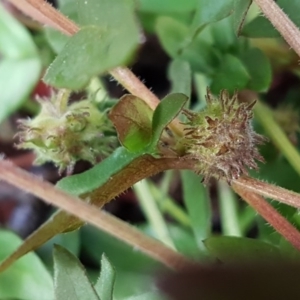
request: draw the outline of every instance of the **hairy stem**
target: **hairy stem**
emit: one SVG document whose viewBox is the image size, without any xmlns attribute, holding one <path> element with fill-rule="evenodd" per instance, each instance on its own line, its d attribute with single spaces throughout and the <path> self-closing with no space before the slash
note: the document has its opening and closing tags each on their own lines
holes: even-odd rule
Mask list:
<svg viewBox="0 0 300 300">
<path fill-rule="evenodd" d="M 230 187 L 224 182 L 218 182 L 218 189 L 219 193 L 218 194 L 220 210 L 221 225 L 222 229 L 222 233 L 227 236 L 242 236 L 242 234 L 238 218 L 238 209 L 236 196 Z"/>
<path fill-rule="evenodd" d="M 93 225 L 123 241 L 164 264 L 169 267 L 176 270 L 180 269 L 192 264 L 188 259 L 165 246 L 161 243 L 145 235 L 133 227 L 126 223 L 84 202 L 78 198 L 73 197 L 62 191 L 55 188 L 52 184 L 45 182 L 40 178 L 22 170 L 16 167 L 11 163 L 2 159 L 0 162 L 0 179 L 1 179 L 23 190 L 31 193 L 47 202 L 56 206 Z"/>
<path fill-rule="evenodd" d="M 55 29 L 60 31 L 64 34 L 68 35 L 72 35 L 76 33 L 79 29 L 76 24 L 61 14 L 56 12 L 58 11 L 50 5 L 50 4 L 43 0 L 8 0 L 21 11 L 35 20 L 39 22 L 43 25 L 47 25 Z"/>
<path fill-rule="evenodd" d="M 44 0 L 8 0 L 23 12 L 44 25 L 50 26 L 66 35 L 72 36 L 77 33 L 80 29 L 73 21 L 69 19 L 54 8 Z M 160 101 L 127 67 L 118 67 L 110 70 L 110 73 L 122 86 L 132 94 L 142 99 L 154 110 Z M 169 126 L 177 136 L 182 136 L 182 126 L 176 118 Z"/>
<path fill-rule="evenodd" d="M 146 179 L 140 181 L 133 186 L 133 189 L 137 196 L 140 205 L 148 221 L 154 232 L 156 237 L 162 242 L 171 248 L 176 250 L 176 248 L 171 237 L 168 227 L 164 218 L 155 200 L 153 195 L 150 190 L 149 185 Z"/>
<path fill-rule="evenodd" d="M 296 26 L 276 3 L 274 0 L 253 0 L 259 6 L 261 10 L 279 32 L 289 45 L 294 49 L 296 53 L 300 56 L 300 31 Z"/>
<path fill-rule="evenodd" d="M 159 188 L 153 183 L 149 181 L 149 183 L 148 181 L 149 187 L 159 206 L 162 211 L 163 212 L 169 215 L 177 222 L 183 226 L 190 228 L 191 228 L 191 223 L 188 215 L 184 209 L 178 204 L 175 203 L 177 202 L 168 195 L 168 190 L 163 187 L 162 184 Z M 164 174 L 168 173 L 168 171 L 167 170 Z M 165 180 L 165 175 L 164 178 Z"/>
<path fill-rule="evenodd" d="M 256 179 L 244 176 L 236 180 L 233 180 L 231 186 L 232 184 L 233 189 L 239 188 L 249 192 L 253 192 L 261 195 L 268 198 L 271 198 L 278 201 L 297 208 L 300 208 L 300 195 L 292 191 L 287 190 L 283 188 L 260 181 Z"/>
<path fill-rule="evenodd" d="M 253 192 L 246 190 L 240 186 L 234 186 L 234 190 L 251 206 L 279 233 L 288 241 L 298 250 L 300 251 L 300 232 L 293 226 L 281 215 L 263 198 L 259 195 Z"/>
</svg>

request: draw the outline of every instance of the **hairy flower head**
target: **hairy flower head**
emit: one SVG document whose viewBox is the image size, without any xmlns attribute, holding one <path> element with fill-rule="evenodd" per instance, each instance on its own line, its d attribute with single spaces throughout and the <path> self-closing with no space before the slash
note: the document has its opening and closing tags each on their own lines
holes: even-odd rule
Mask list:
<svg viewBox="0 0 300 300">
<path fill-rule="evenodd" d="M 218 179 L 224 179 L 229 182 L 233 179 L 237 178 L 243 174 L 247 174 L 247 167 L 257 169 L 257 164 L 255 160 L 264 161 L 263 157 L 259 153 L 256 146 L 264 142 L 265 138 L 253 131 L 251 124 L 251 118 L 253 117 L 252 108 L 256 102 L 250 104 L 238 103 L 237 94 L 230 97 L 227 91 L 222 91 L 219 98 L 214 98 L 208 90 L 206 98 L 207 106 L 204 110 L 197 113 L 186 110 L 184 112 L 188 120 L 185 124 L 185 133 L 184 142 L 187 154 L 197 160 L 197 164 L 195 168 L 197 173 L 204 175 L 204 183 L 207 183 L 210 177 L 214 177 Z"/>
<path fill-rule="evenodd" d="M 63 90 L 57 94 L 53 94 L 50 99 L 40 99 L 38 100 L 41 105 L 41 111 L 35 118 L 26 120 L 20 120 L 20 131 L 17 135 L 19 139 L 18 148 L 35 150 L 36 158 L 35 164 L 41 164 L 47 162 L 52 162 L 59 167 L 59 173 L 67 169 L 67 173 L 71 173 L 75 164 L 79 160 L 84 160 L 95 164 L 96 158 L 100 155 L 107 155 L 112 145 L 117 139 L 113 136 L 106 136 L 105 133 L 111 131 L 112 127 L 105 113 L 100 112 L 94 104 L 89 100 L 85 100 L 68 105 L 68 94 Z"/>
</svg>

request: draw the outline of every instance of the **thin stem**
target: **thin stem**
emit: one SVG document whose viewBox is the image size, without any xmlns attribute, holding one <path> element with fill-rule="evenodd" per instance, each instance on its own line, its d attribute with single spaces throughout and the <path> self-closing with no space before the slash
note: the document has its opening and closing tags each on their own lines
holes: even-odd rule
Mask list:
<svg viewBox="0 0 300 300">
<path fill-rule="evenodd" d="M 155 109 L 159 102 L 159 100 L 149 89 L 145 89 L 145 85 L 127 68 L 121 67 L 117 67 L 110 71 L 110 74 L 126 89 L 136 96 L 143 94 L 143 100 L 148 104 L 150 108 Z"/>
<path fill-rule="evenodd" d="M 262 102 L 258 101 L 254 109 L 255 115 L 259 120 L 262 125 L 263 126 L 273 142 L 277 147 L 283 154 L 292 166 L 298 173 L 300 176 L 300 155 L 296 148 L 293 145 L 281 128 L 274 119 L 271 110 L 265 105 Z"/>
<path fill-rule="evenodd" d="M 204 95 L 206 92 L 206 91 L 208 84 L 207 80 L 204 74 L 198 73 L 197 72 L 194 76 L 194 83 L 197 95 L 198 102 L 197 105 L 198 106 L 202 108 L 205 106 L 206 106 L 206 101 Z"/>
<path fill-rule="evenodd" d="M 73 197 L 61 190 L 56 189 L 53 185 L 42 180 L 42 179 L 16 167 L 11 163 L 2 159 L 0 162 L 0 179 L 1 179 L 38 197 L 49 203 L 54 205 L 95 226 L 141 251 L 171 268 L 177 270 L 188 266 L 192 264 L 190 261 L 180 254 L 165 246 L 160 242 L 146 236 L 135 228 L 124 222 L 80 200 L 79 198 Z"/>
<path fill-rule="evenodd" d="M 300 31 L 296 26 L 276 3 L 274 0 L 253 0 L 260 8 L 264 14 L 270 21 L 273 25 L 280 33 L 289 45 L 294 49 L 296 53 L 300 56 Z"/>
<path fill-rule="evenodd" d="M 174 175 L 174 170 L 169 170 L 165 172 L 159 187 L 160 190 L 163 195 L 167 195 L 168 194 L 170 185 Z"/>
<path fill-rule="evenodd" d="M 68 35 L 72 35 L 76 33 L 79 29 L 77 25 L 72 21 L 66 17 L 61 14 L 57 13 L 57 10 L 50 5 L 50 4 L 43 0 L 8 0 L 21 11 L 34 19 L 44 25 L 47 25 L 55 29 L 60 31 L 64 34 Z"/>
<path fill-rule="evenodd" d="M 283 216 L 278 213 L 276 209 L 272 206 L 263 198 L 259 195 L 252 192 L 250 192 L 239 186 L 235 186 L 234 189 L 237 193 L 265 219 L 270 225 L 288 241 L 298 250 L 300 251 L 300 232 L 286 220 Z"/>
<path fill-rule="evenodd" d="M 242 188 L 250 192 L 254 192 L 268 198 L 271 198 L 278 201 L 297 208 L 300 208 L 300 196 L 299 194 L 274 185 L 269 184 L 250 177 L 245 176 L 231 182 L 231 186 L 232 184 L 233 189 L 238 188 Z"/>
<path fill-rule="evenodd" d="M 225 182 L 220 181 L 218 184 L 219 189 L 219 199 L 220 209 L 221 221 L 222 231 L 224 235 L 231 236 L 242 236 L 242 234 L 239 223 L 238 216 L 237 201 L 236 197 L 232 191 L 229 187 Z"/>
<path fill-rule="evenodd" d="M 168 227 L 164 219 L 150 190 L 146 179 L 144 179 L 134 185 L 133 188 L 137 196 L 138 200 L 145 215 L 156 235 L 159 240 L 167 245 L 171 248 L 175 250 L 176 249 L 172 239 L 169 232 Z"/>
<path fill-rule="evenodd" d="M 57 102 L 56 102 L 59 107 L 59 111 L 62 113 L 65 113 L 67 110 L 68 103 L 71 92 L 70 90 L 64 89 L 60 89 L 57 95 Z"/>
<path fill-rule="evenodd" d="M 240 214 L 239 217 L 239 223 L 241 230 L 243 236 L 246 236 L 248 231 L 250 230 L 253 225 L 255 219 L 257 214 L 253 209 L 252 207 L 248 206 L 246 206 Z"/>
<path fill-rule="evenodd" d="M 94 77 L 90 82 L 89 86 L 87 88 L 88 93 L 96 103 L 101 103 L 105 101 L 108 97 L 108 93 L 105 87 L 100 78 L 96 77 Z"/>
<path fill-rule="evenodd" d="M 184 212 L 183 208 L 176 204 L 176 202 L 166 194 L 168 193 L 166 191 L 165 193 L 163 188 L 159 188 L 153 184 L 154 183 L 149 182 L 149 187 L 151 191 L 151 192 L 156 200 L 162 211 L 168 214 L 176 221 L 182 225 L 191 228 L 191 223 L 189 217 L 185 211 Z"/>
</svg>

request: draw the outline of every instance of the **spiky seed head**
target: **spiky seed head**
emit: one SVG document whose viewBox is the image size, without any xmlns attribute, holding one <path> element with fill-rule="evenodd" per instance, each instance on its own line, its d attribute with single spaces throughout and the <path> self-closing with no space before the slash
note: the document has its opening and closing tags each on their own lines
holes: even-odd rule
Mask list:
<svg viewBox="0 0 300 300">
<path fill-rule="evenodd" d="M 214 98 L 208 89 L 206 99 L 207 103 L 207 107 L 203 110 L 197 113 L 186 110 L 183 111 L 187 118 L 184 130 L 185 133 L 183 142 L 185 146 L 187 155 L 197 160 L 195 171 L 200 174 L 204 175 L 204 183 L 207 184 L 210 177 L 214 177 L 218 179 L 226 179 L 229 183 L 232 179 L 236 179 L 243 174 L 247 174 L 247 168 L 257 169 L 257 165 L 256 160 L 264 162 L 263 158 L 259 153 L 256 146 L 263 143 L 266 139 L 262 136 L 254 132 L 251 125 L 251 120 L 253 116 L 252 109 L 255 102 L 249 104 L 243 103 L 238 103 L 237 92 L 231 98 L 227 91 L 221 91 L 219 98 Z"/>
<path fill-rule="evenodd" d="M 75 164 L 79 160 L 83 160 L 95 163 L 97 157 L 108 154 L 111 150 L 112 145 L 116 143 L 116 138 L 112 136 L 105 137 L 104 132 L 112 131 L 112 126 L 105 113 L 100 112 L 94 104 L 89 100 L 85 100 L 68 105 L 61 103 L 64 99 L 60 99 L 59 94 L 52 94 L 51 99 L 37 99 L 41 105 L 41 111 L 34 119 L 19 120 L 19 126 L 20 130 L 17 136 L 19 139 L 18 148 L 34 150 L 36 157 L 35 164 L 41 164 L 48 162 L 53 162 L 59 169 L 60 173 L 66 169 L 68 173 L 71 173 Z"/>
</svg>

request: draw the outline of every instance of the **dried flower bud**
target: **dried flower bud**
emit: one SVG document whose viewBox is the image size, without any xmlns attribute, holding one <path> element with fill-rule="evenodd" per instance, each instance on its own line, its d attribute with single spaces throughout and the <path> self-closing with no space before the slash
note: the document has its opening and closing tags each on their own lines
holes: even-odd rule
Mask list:
<svg viewBox="0 0 300 300">
<path fill-rule="evenodd" d="M 210 177 L 214 177 L 218 179 L 224 179 L 229 182 L 243 174 L 247 174 L 247 167 L 257 169 L 257 165 L 255 160 L 264 161 L 263 157 L 259 153 L 256 147 L 257 144 L 261 144 L 266 140 L 263 136 L 256 134 L 253 130 L 251 125 L 252 111 L 255 102 L 250 104 L 238 103 L 236 92 L 231 99 L 227 91 L 222 91 L 218 99 L 214 98 L 208 89 L 206 98 L 207 104 L 206 109 L 197 113 L 186 110 L 184 112 L 188 120 L 185 124 L 185 136 L 183 142 L 190 156 L 198 161 L 195 169 L 197 173 L 204 175 L 204 183 L 207 183 Z"/>
<path fill-rule="evenodd" d="M 68 100 L 69 92 L 62 90 L 57 94 L 53 94 L 51 99 L 40 99 L 38 100 L 41 105 L 41 112 L 33 119 L 19 121 L 21 130 L 17 135 L 19 138 L 18 148 L 27 149 L 32 149 L 36 154 L 36 164 L 41 164 L 50 161 L 59 167 L 60 173 L 66 169 L 69 175 L 72 171 L 77 160 L 84 160 L 95 164 L 96 158 L 100 155 L 107 155 L 110 151 L 111 145 L 115 143 L 116 139 L 114 136 L 105 136 L 103 132 L 108 132 L 113 129 L 105 113 L 100 112 L 94 104 L 90 100 L 85 100 L 68 105 Z"/>
</svg>

